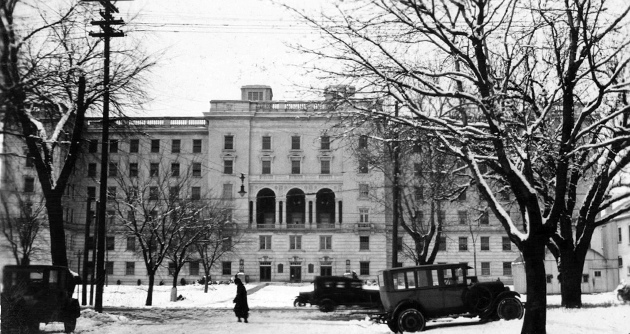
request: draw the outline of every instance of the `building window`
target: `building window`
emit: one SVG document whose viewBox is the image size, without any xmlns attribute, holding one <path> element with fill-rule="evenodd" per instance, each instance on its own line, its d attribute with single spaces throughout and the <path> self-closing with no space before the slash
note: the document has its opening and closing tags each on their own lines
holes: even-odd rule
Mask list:
<svg viewBox="0 0 630 334">
<path fill-rule="evenodd" d="M 278 264 L 277 271 L 279 273 L 283 273 L 283 264 Z"/>
<path fill-rule="evenodd" d="M 171 149 L 171 153 L 180 153 L 181 151 L 181 140 L 179 139 L 173 139 L 172 142 Z"/>
<path fill-rule="evenodd" d="M 107 236 L 106 239 L 106 250 L 114 250 L 115 248 L 115 237 L 113 236 Z"/>
<path fill-rule="evenodd" d="M 192 176 L 195 177 L 201 177 L 201 163 L 193 163 L 192 166 Z"/>
<path fill-rule="evenodd" d="M 201 198 L 201 187 L 192 187 L 191 190 L 191 200 L 200 200 Z"/>
<path fill-rule="evenodd" d="M 115 200 L 117 195 L 117 188 L 114 186 L 110 187 L 107 187 L 107 198 L 111 200 Z"/>
<path fill-rule="evenodd" d="M 130 142 L 130 147 L 129 152 L 132 153 L 139 153 L 139 139 L 131 139 Z"/>
<path fill-rule="evenodd" d="M 330 150 L 330 137 L 328 136 L 321 136 L 320 141 L 321 144 L 320 149 L 323 150 Z"/>
<path fill-rule="evenodd" d="M 511 262 L 503 262 L 503 275 L 506 276 L 512 276 L 512 271 Z"/>
<path fill-rule="evenodd" d="M 414 163 L 414 169 L 413 167 L 414 173 L 414 177 L 419 178 L 422 176 L 422 169 L 421 164 L 417 163 Z"/>
<path fill-rule="evenodd" d="M 189 262 L 189 275 L 198 276 L 199 274 L 199 261 L 193 261 Z"/>
<path fill-rule="evenodd" d="M 24 151 L 25 159 L 25 167 L 30 168 L 34 167 L 34 158 L 32 154 L 30 154 L 30 152 L 27 147 Z"/>
<path fill-rule="evenodd" d="M 503 238 L 502 236 L 502 250 L 505 251 L 511 251 L 511 244 L 512 244 L 510 239 L 509 238 L 504 236 Z"/>
<path fill-rule="evenodd" d="M 419 202 L 423 201 L 424 200 L 423 187 L 419 186 L 416 186 L 415 189 L 415 200 Z"/>
<path fill-rule="evenodd" d="M 269 136 L 263 136 L 262 139 L 262 150 L 271 150 L 271 137 Z"/>
<path fill-rule="evenodd" d="M 331 250 L 332 248 L 332 236 L 320 236 L 320 250 Z"/>
<path fill-rule="evenodd" d="M 260 235 L 259 238 L 260 250 L 270 250 L 271 248 L 271 236 L 269 235 L 264 236 Z"/>
<path fill-rule="evenodd" d="M 111 177 L 117 177 L 118 173 L 118 164 L 116 163 L 110 162 L 108 166 L 108 176 Z"/>
<path fill-rule="evenodd" d="M 438 249 L 440 251 L 446 251 L 446 241 L 447 241 L 445 236 L 440 236 L 440 239 Z"/>
<path fill-rule="evenodd" d="M 111 139 L 109 142 L 109 152 L 112 153 L 118 153 L 118 140 L 116 139 Z"/>
<path fill-rule="evenodd" d="M 460 225 L 464 225 L 467 224 L 468 220 L 467 215 L 467 211 L 465 210 L 459 210 L 458 213 L 458 220 Z"/>
<path fill-rule="evenodd" d="M 321 165 L 321 174 L 330 174 L 330 160 L 322 160 L 320 161 Z"/>
<path fill-rule="evenodd" d="M 135 237 L 131 236 L 129 237 L 127 237 L 126 246 L 126 250 L 129 251 L 134 251 L 136 250 L 135 245 L 135 241 L 136 241 Z"/>
<path fill-rule="evenodd" d="M 491 275 L 490 264 L 490 262 L 481 262 L 481 275 L 483 276 L 487 276 Z"/>
<path fill-rule="evenodd" d="M 138 163 L 130 163 L 129 166 L 129 176 L 132 177 L 138 177 L 139 170 L 138 167 Z"/>
<path fill-rule="evenodd" d="M 26 193 L 30 193 L 34 192 L 35 186 L 35 179 L 32 177 L 25 177 L 24 180 L 24 192 Z"/>
<path fill-rule="evenodd" d="M 397 237 L 397 243 L 396 248 L 398 252 L 401 252 L 403 249 L 404 244 L 404 240 L 403 237 Z"/>
<path fill-rule="evenodd" d="M 359 184 L 359 198 L 363 199 L 367 199 L 369 196 L 369 185 L 367 184 Z"/>
<path fill-rule="evenodd" d="M 314 264 L 308 264 L 308 273 L 314 273 Z"/>
<path fill-rule="evenodd" d="M 360 275 L 370 275 L 370 262 L 365 261 L 361 261 L 360 264 Z"/>
<path fill-rule="evenodd" d="M 135 262 L 126 262 L 125 269 L 125 275 L 135 275 Z"/>
<path fill-rule="evenodd" d="M 202 151 L 202 140 L 200 139 L 193 139 L 193 153 L 201 153 Z"/>
<path fill-rule="evenodd" d="M 106 275 L 113 275 L 114 273 L 114 262 L 110 261 L 107 261 L 106 263 L 106 267 L 105 269 Z"/>
<path fill-rule="evenodd" d="M 264 174 L 271 174 L 271 161 L 269 160 L 263 160 L 262 163 L 262 169 L 261 173 Z"/>
<path fill-rule="evenodd" d="M 481 240 L 481 244 L 480 249 L 483 251 L 488 251 L 490 250 L 490 246 L 489 237 L 483 237 L 482 235 Z"/>
<path fill-rule="evenodd" d="M 158 200 L 159 194 L 159 192 L 158 187 L 157 187 L 151 186 L 153 187 L 149 187 L 149 200 Z"/>
<path fill-rule="evenodd" d="M 300 150 L 301 148 L 301 140 L 300 136 L 292 136 L 291 139 L 291 150 Z"/>
<path fill-rule="evenodd" d="M 258 101 L 263 100 L 263 92 L 248 92 L 248 100 L 253 101 Z"/>
<path fill-rule="evenodd" d="M 466 201 L 467 197 L 467 192 L 464 188 L 464 190 L 462 190 L 458 196 L 457 200 L 460 201 Z"/>
<path fill-rule="evenodd" d="M 169 198 L 170 200 L 175 201 L 179 199 L 180 186 L 171 186 L 169 189 Z M 175 211 L 174 211 L 172 212 L 177 212 Z"/>
<path fill-rule="evenodd" d="M 360 248 L 358 249 L 363 250 L 369 250 L 369 236 L 360 236 Z"/>
<path fill-rule="evenodd" d="M 233 150 L 234 148 L 234 136 L 232 135 L 225 135 L 224 138 L 224 150 Z"/>
<path fill-rule="evenodd" d="M 151 147 L 150 152 L 153 153 L 159 153 L 160 149 L 160 140 L 158 139 L 152 139 L 151 142 Z"/>
<path fill-rule="evenodd" d="M 87 187 L 87 195 L 88 199 L 95 200 L 96 196 L 96 187 Z"/>
<path fill-rule="evenodd" d="M 467 237 L 459 237 L 459 251 L 466 251 L 468 250 L 467 243 Z"/>
<path fill-rule="evenodd" d="M 413 213 L 415 214 L 414 219 L 416 225 L 422 225 L 424 222 L 424 212 L 420 210 L 417 210 Z"/>
<path fill-rule="evenodd" d="M 221 245 L 222 250 L 225 252 L 230 251 L 232 248 L 232 237 L 230 236 L 223 238 Z"/>
<path fill-rule="evenodd" d="M 618 268 L 622 268 L 623 266 L 623 259 L 620 255 L 618 258 Z"/>
<path fill-rule="evenodd" d="M 233 199 L 233 185 L 229 183 L 225 183 L 227 184 L 223 184 L 223 193 L 222 197 L 225 199 Z"/>
<path fill-rule="evenodd" d="M 587 274 L 583 274 L 582 277 L 582 283 L 588 283 L 589 281 L 589 275 Z"/>
<path fill-rule="evenodd" d="M 359 208 L 359 222 L 362 223 L 369 223 L 369 208 Z"/>
<path fill-rule="evenodd" d="M 358 169 L 358 173 L 363 174 L 369 173 L 368 172 L 368 163 L 366 159 L 359 159 L 358 164 L 359 164 Z"/>
<path fill-rule="evenodd" d="M 480 217 L 480 224 L 484 225 L 488 225 L 489 223 L 489 215 L 487 210 L 486 210 L 484 211 L 483 211 Z"/>
<path fill-rule="evenodd" d="M 159 163 L 150 163 L 150 177 L 158 177 L 159 175 Z"/>
<path fill-rule="evenodd" d="M 180 164 L 178 163 L 172 163 L 171 166 L 171 176 L 175 177 L 179 177 L 180 175 Z"/>
<path fill-rule="evenodd" d="M 233 160 L 224 160 L 224 174 L 233 174 Z"/>
<path fill-rule="evenodd" d="M 622 228 L 620 227 L 618 227 L 618 242 L 619 244 L 622 243 Z"/>
<path fill-rule="evenodd" d="M 438 222 L 440 223 L 444 223 L 446 220 L 446 211 L 444 210 L 438 210 L 437 213 Z"/>
<path fill-rule="evenodd" d="M 291 170 L 292 174 L 301 174 L 301 161 L 299 160 L 291 160 Z"/>
<path fill-rule="evenodd" d="M 358 148 L 361 149 L 367 149 L 368 147 L 368 137 L 365 135 L 361 135 L 358 140 Z"/>
<path fill-rule="evenodd" d="M 222 262 L 222 275 L 231 275 L 231 262 L 229 261 L 226 261 Z"/>
<path fill-rule="evenodd" d="M 96 177 L 97 175 L 97 164 L 95 163 L 89 163 L 88 166 L 88 171 L 87 176 L 90 177 Z"/>
<path fill-rule="evenodd" d="M 549 275 L 549 273 L 546 277 L 546 280 L 547 284 L 551 284 L 553 280 L 553 275 Z"/>
<path fill-rule="evenodd" d="M 292 235 L 294 236 L 290 236 L 290 250 L 298 250 L 302 249 L 301 245 L 302 237 L 300 236 Z"/>
<path fill-rule="evenodd" d="M 93 140 L 89 140 L 88 145 L 88 152 L 91 153 L 97 153 L 98 151 L 98 140 L 91 139 Z"/>
</svg>

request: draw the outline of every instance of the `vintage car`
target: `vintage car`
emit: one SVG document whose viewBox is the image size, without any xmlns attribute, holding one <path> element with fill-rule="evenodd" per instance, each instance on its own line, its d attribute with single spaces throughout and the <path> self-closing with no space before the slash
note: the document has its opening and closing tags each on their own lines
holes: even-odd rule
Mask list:
<svg viewBox="0 0 630 334">
<path fill-rule="evenodd" d="M 385 322 L 394 333 L 423 331 L 427 320 L 444 317 L 478 317 L 483 321 L 520 319 L 523 315 L 524 309 L 517 292 L 512 291 L 500 281 L 482 282 L 477 282 L 476 277 L 467 275 L 467 270 L 471 268 L 465 263 L 445 264 L 427 265 L 387 269 L 379 272 L 378 280 L 381 300 L 383 305 L 384 312 L 379 314 L 373 314 L 372 319 L 381 322 Z"/>
<path fill-rule="evenodd" d="M 332 312 L 339 306 L 357 306 L 367 308 L 381 308 L 380 294 L 378 290 L 363 289 L 363 281 L 355 278 L 335 276 L 316 276 L 313 282 L 314 290 L 310 292 L 300 292 L 294 302 L 294 306 L 304 306 L 308 304 L 318 307 L 321 312 Z"/>
<path fill-rule="evenodd" d="M 45 265 L 30 265 L 26 266 L 8 265 L 3 268 L 3 290 L 0 295 L 1 301 L 1 315 L 0 330 L 1 334 L 18 333 L 39 333 L 39 323 L 63 322 L 65 333 L 74 332 L 76 325 L 76 320 L 80 315 L 80 308 L 78 300 L 72 297 L 75 286 L 81 282 L 80 277 L 66 267 Z"/>
</svg>

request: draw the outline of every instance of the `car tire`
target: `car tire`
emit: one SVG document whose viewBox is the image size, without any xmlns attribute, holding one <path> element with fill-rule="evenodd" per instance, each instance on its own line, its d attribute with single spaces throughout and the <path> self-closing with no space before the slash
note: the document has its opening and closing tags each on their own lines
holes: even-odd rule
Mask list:
<svg viewBox="0 0 630 334">
<path fill-rule="evenodd" d="M 77 319 L 75 318 L 71 319 L 69 319 L 65 321 L 64 322 L 64 331 L 65 333 L 69 333 L 74 332 L 76 328 L 76 325 Z"/>
<path fill-rule="evenodd" d="M 398 330 L 404 332 L 418 332 L 424 330 L 425 325 L 426 321 L 424 317 L 421 312 L 413 308 L 408 308 L 399 313 L 397 320 Z"/>
<path fill-rule="evenodd" d="M 396 319 L 392 319 L 387 321 L 387 325 L 392 332 L 396 333 L 400 332 L 399 331 L 398 325 Z"/>
<path fill-rule="evenodd" d="M 524 308 L 522 302 L 516 298 L 512 297 L 502 299 L 498 304 L 497 309 L 497 314 L 500 319 L 507 320 L 521 319 L 524 312 Z"/>
<path fill-rule="evenodd" d="M 488 288 L 481 286 L 473 286 L 467 291 L 465 299 L 468 306 L 473 312 L 480 313 L 485 311 L 492 306 L 492 294 Z"/>
<path fill-rule="evenodd" d="M 320 301 L 319 305 L 319 309 L 321 312 L 325 312 L 325 313 L 334 311 L 336 307 L 336 305 L 332 300 L 328 299 L 323 299 L 325 300 Z"/>
<path fill-rule="evenodd" d="M 299 298 L 296 298 L 293 303 L 294 307 L 302 307 L 306 306 L 306 303 L 301 301 Z"/>
</svg>

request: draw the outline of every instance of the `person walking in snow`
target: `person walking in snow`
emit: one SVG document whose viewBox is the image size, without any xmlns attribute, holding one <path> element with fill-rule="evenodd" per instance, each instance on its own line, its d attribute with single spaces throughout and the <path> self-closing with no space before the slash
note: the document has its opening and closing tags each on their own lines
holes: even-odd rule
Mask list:
<svg viewBox="0 0 630 334">
<path fill-rule="evenodd" d="M 243 318 L 245 323 L 248 323 L 248 313 L 249 309 L 247 299 L 247 292 L 241 280 L 237 277 L 235 277 L 234 282 L 237 287 L 237 292 L 236 296 L 233 301 L 235 303 L 234 310 L 235 314 L 238 319 L 238 322 L 241 322 L 241 318 Z"/>
</svg>

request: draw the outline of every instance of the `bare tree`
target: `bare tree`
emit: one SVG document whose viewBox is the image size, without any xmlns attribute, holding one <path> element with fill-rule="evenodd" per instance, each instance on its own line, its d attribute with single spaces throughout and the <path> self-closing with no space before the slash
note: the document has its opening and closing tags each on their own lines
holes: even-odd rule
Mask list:
<svg viewBox="0 0 630 334">
<path fill-rule="evenodd" d="M 39 0 L 6 0 L 0 6 L 0 107 L 4 112 L 2 121 L 6 125 L 18 128 L 17 133 L 25 142 L 33 159 L 46 204 L 51 244 L 52 263 L 56 265 L 67 265 L 62 205 L 62 198 L 81 148 L 85 114 L 90 110 L 96 111 L 103 92 L 101 81 L 102 66 L 101 40 L 87 36 L 91 18 L 97 11 L 93 5 L 78 0 L 65 3 L 59 8 Z M 145 98 L 141 74 L 155 64 L 150 57 L 144 56 L 138 45 L 112 53 L 111 85 L 112 103 L 118 110 L 126 104 L 138 104 Z M 28 17 L 34 21 L 19 20 Z M 4 134 L 15 135 L 13 131 Z"/>
<path fill-rule="evenodd" d="M 45 208 L 43 198 L 36 195 L 28 196 L 15 192 L 14 194 L 0 193 L 0 201 L 3 211 L 0 217 L 0 228 L 5 238 L 6 242 L 3 246 L 9 249 L 14 258 L 16 264 L 21 265 L 27 265 L 31 263 L 31 260 L 38 259 L 45 253 L 42 247 L 43 241 L 40 234 L 41 230 L 46 227 Z"/>
<path fill-rule="evenodd" d="M 611 12 L 606 10 L 610 1 L 501 1 L 479 0 L 471 1 L 375 0 L 370 2 L 344 2 L 336 15 L 322 18 L 302 14 L 305 20 L 321 30 L 326 39 L 324 47 L 303 50 L 338 64 L 319 68 L 327 77 L 344 79 L 360 88 L 357 94 L 387 96 L 400 104 L 401 112 L 397 118 L 391 108 L 373 109 L 357 108 L 357 112 L 377 118 L 389 117 L 404 125 L 426 131 L 470 169 L 474 184 L 523 256 L 525 262 L 528 307 L 521 333 L 544 333 L 546 329 L 546 287 L 544 261 L 546 245 L 556 249 L 561 261 L 563 306 L 581 307 L 579 278 L 594 230 L 621 212 L 602 220 L 598 214 L 629 196 L 627 191 L 610 196 L 612 188 L 627 187 L 618 175 L 630 161 L 628 127 L 630 107 L 618 96 L 628 87 L 621 76 L 628 63 L 626 52 L 629 35 L 623 30 L 630 6 Z M 499 190 L 490 186 L 488 180 L 500 180 L 513 194 L 523 222 L 513 220 L 497 196 Z M 434 97 L 452 109 L 445 115 L 434 114 L 417 96 Z M 488 165 L 488 173 L 481 172 L 480 164 Z"/>
</svg>

